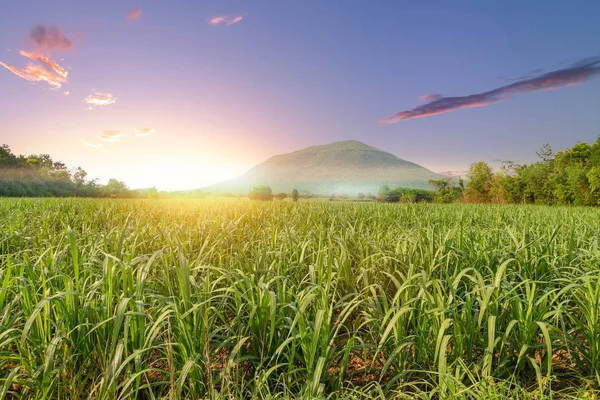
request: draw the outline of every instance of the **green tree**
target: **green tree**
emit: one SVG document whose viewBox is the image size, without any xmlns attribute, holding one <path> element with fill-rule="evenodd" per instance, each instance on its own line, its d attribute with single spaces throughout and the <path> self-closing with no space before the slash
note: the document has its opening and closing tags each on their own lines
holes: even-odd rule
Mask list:
<svg viewBox="0 0 600 400">
<path fill-rule="evenodd" d="M 127 197 L 128 188 L 125 183 L 117 180 L 118 179 L 110 178 L 107 185 L 102 188 L 103 193 L 111 197 Z"/>
<path fill-rule="evenodd" d="M 272 190 L 269 186 L 263 185 L 256 185 L 249 194 L 248 197 L 253 200 L 258 200 L 265 201 L 272 200 L 273 198 Z"/>
<path fill-rule="evenodd" d="M 292 200 L 295 202 L 297 202 L 299 198 L 299 193 L 297 189 L 293 189 L 291 193 Z"/>
<path fill-rule="evenodd" d="M 452 178 L 444 178 L 436 180 L 429 180 L 429 185 L 433 187 L 436 191 L 434 198 L 434 202 L 439 203 L 451 203 L 455 202 L 459 198 L 462 191 L 459 187 L 455 186 L 452 182 Z"/>
<path fill-rule="evenodd" d="M 600 167 L 600 134 L 599 134 L 595 142 L 590 148 L 590 155 L 588 161 L 588 165 L 591 167 Z"/>
<path fill-rule="evenodd" d="M 490 192 L 493 172 L 490 166 L 482 160 L 471 165 L 467 174 L 467 188 L 465 191 L 465 196 L 468 202 L 482 203 L 486 203 L 490 201 Z"/>
<path fill-rule="evenodd" d="M 404 203 L 415 203 L 417 199 L 417 195 L 414 193 L 405 193 L 400 197 L 399 202 Z"/>
<path fill-rule="evenodd" d="M 496 203 L 503 204 L 508 202 L 508 197 L 506 185 L 506 175 L 503 169 L 501 171 L 494 174 L 491 179 L 490 186 L 489 196 L 492 203 Z"/>
<path fill-rule="evenodd" d="M 85 184 L 85 179 L 87 175 L 87 172 L 80 167 L 78 167 L 76 171 L 72 174 L 72 179 L 75 184 L 79 186 L 81 186 Z"/>
<path fill-rule="evenodd" d="M 593 165 L 595 158 L 596 143 L 592 146 L 586 143 L 578 143 L 571 148 L 563 150 L 557 153 L 554 159 L 553 169 L 548 180 L 552 185 L 552 193 L 557 203 L 562 204 L 585 205 L 596 205 L 598 196 L 592 187 L 593 175 L 589 173 L 594 169 Z"/>
<path fill-rule="evenodd" d="M 381 186 L 377 194 L 376 199 L 377 202 L 387 202 L 389 201 L 390 189 L 388 185 L 384 185 L 382 186 Z"/>
<path fill-rule="evenodd" d="M 551 148 L 550 144 L 546 143 L 545 144 L 544 143 L 538 152 L 536 152 L 536 153 L 540 159 L 544 162 L 551 162 L 553 159 L 553 152 Z"/>
<path fill-rule="evenodd" d="M 0 147 L 0 167 L 16 166 L 18 163 L 18 158 L 12 153 L 10 148 L 8 145 L 4 144 Z"/>
</svg>

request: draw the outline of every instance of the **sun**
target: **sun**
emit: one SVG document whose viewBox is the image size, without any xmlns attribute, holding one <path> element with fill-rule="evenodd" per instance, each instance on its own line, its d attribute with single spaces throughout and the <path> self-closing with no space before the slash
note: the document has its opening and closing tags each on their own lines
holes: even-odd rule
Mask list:
<svg viewBox="0 0 600 400">
<path fill-rule="evenodd" d="M 181 190 L 189 190 L 201 188 L 206 186 L 236 178 L 244 173 L 248 168 L 248 166 L 238 162 L 223 162 L 223 160 L 201 160 L 194 161 L 187 161 L 165 160 L 161 162 L 142 164 L 135 163 L 118 175 L 128 184 L 131 189 L 137 189 L 155 187 L 160 190 L 170 191 Z"/>
</svg>

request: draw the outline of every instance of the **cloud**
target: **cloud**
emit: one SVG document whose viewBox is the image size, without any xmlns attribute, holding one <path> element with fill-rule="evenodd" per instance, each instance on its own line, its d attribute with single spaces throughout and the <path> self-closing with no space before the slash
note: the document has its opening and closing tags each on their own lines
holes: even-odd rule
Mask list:
<svg viewBox="0 0 600 400">
<path fill-rule="evenodd" d="M 559 89 L 565 87 L 582 84 L 596 75 L 600 74 L 600 56 L 583 60 L 571 66 L 526 79 L 482 93 L 459 97 L 441 97 L 433 99 L 428 103 L 407 111 L 402 111 L 379 121 L 379 123 L 390 124 L 403 120 L 434 115 L 448 112 L 463 108 L 484 106 L 506 100 L 515 95 L 538 91 Z"/>
<path fill-rule="evenodd" d="M 524 80 L 533 78 L 538 75 L 542 74 L 544 71 L 544 69 L 538 68 L 539 69 L 534 69 L 530 71 L 525 75 L 518 77 L 514 78 L 503 76 L 497 77 L 500 79 L 505 81 L 509 81 L 511 82 Z"/>
<path fill-rule="evenodd" d="M 95 106 L 103 106 L 113 104 L 116 102 L 117 98 L 113 97 L 113 95 L 109 93 L 95 92 L 93 94 L 85 98 L 84 101 L 90 106 L 86 109 L 91 110 Z"/>
<path fill-rule="evenodd" d="M 64 35 L 58 27 L 54 26 L 47 27 L 42 25 L 38 25 L 31 30 L 30 35 L 30 39 L 36 44 L 39 49 L 50 52 L 59 51 L 68 51 L 73 49 L 73 44 L 71 40 Z"/>
<path fill-rule="evenodd" d="M 241 21 L 243 18 L 242 16 L 217 16 L 209 20 L 209 24 L 214 25 L 222 25 L 229 26 L 237 23 Z"/>
<path fill-rule="evenodd" d="M 134 132 L 136 136 L 141 137 L 148 136 L 156 132 L 154 128 L 143 128 L 141 129 L 134 129 Z"/>
<path fill-rule="evenodd" d="M 68 72 L 55 62 L 39 53 L 21 50 L 20 54 L 29 59 L 35 61 L 35 63 L 29 62 L 25 69 L 10 65 L 0 62 L 0 65 L 7 69 L 16 75 L 31 82 L 45 82 L 56 89 L 60 88 L 67 80 Z"/>
<path fill-rule="evenodd" d="M 102 135 L 101 136 L 97 136 L 98 139 L 105 142 L 115 142 L 119 141 L 120 138 L 124 136 L 119 130 L 104 130 Z"/>
<path fill-rule="evenodd" d="M 85 141 L 87 140 L 81 139 L 81 142 L 90 147 L 96 148 L 100 148 L 104 146 L 103 145 L 99 143 L 92 143 Z"/>
<path fill-rule="evenodd" d="M 425 101 L 433 101 L 442 98 L 443 96 L 439 94 L 426 94 L 420 96 L 420 100 Z"/>
<path fill-rule="evenodd" d="M 87 146 L 94 148 L 107 153 L 111 153 L 109 152 L 111 151 L 104 147 L 104 145 L 100 143 L 91 143 L 83 139 L 81 139 L 81 142 Z"/>
<path fill-rule="evenodd" d="M 130 20 L 135 20 L 139 18 L 141 16 L 142 12 L 142 11 L 141 7 L 137 6 L 139 7 L 134 7 L 129 13 L 127 17 Z"/>
<path fill-rule="evenodd" d="M 112 143 L 120 141 L 118 137 L 112 137 L 104 135 L 100 136 L 97 136 L 98 139 L 104 142 L 110 142 Z"/>
</svg>

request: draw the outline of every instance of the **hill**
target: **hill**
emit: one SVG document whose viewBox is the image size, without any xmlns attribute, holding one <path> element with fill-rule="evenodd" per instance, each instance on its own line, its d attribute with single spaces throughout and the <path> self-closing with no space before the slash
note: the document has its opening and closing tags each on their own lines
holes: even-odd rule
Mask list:
<svg viewBox="0 0 600 400">
<path fill-rule="evenodd" d="M 263 184 L 268 185 L 276 192 L 288 192 L 295 188 L 301 191 L 328 194 L 354 194 L 360 192 L 377 192 L 380 186 L 387 184 L 391 187 L 428 188 L 428 179 L 440 179 L 444 177 L 416 164 L 399 158 L 392 154 L 358 141 L 341 141 L 324 145 L 314 146 L 290 153 L 274 156 L 259 164 L 238 178 L 204 188 L 205 190 L 238 193 L 247 192 L 255 185 Z"/>
</svg>

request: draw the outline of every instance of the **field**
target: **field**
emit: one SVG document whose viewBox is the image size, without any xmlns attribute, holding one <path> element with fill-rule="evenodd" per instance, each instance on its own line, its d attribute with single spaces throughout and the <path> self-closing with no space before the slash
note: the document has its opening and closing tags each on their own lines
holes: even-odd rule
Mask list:
<svg viewBox="0 0 600 400">
<path fill-rule="evenodd" d="M 600 211 L 594 208 L 311 202 L 253 202 L 246 200 L 162 200 L 0 199 L 0 398 L 49 399 L 96 398 L 106 399 L 297 398 L 596 398 L 600 380 Z"/>
</svg>

